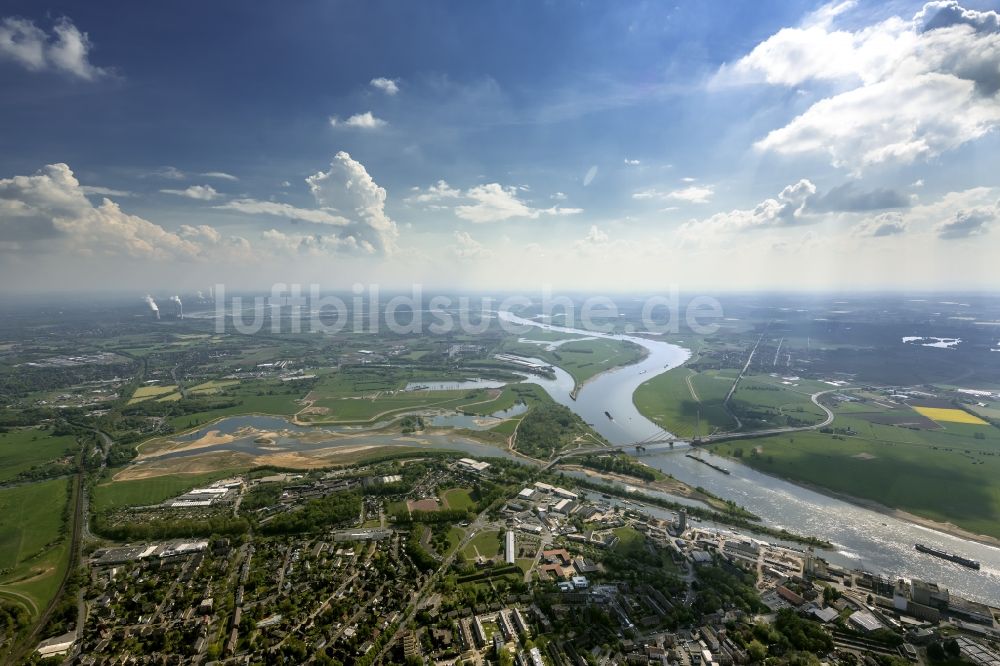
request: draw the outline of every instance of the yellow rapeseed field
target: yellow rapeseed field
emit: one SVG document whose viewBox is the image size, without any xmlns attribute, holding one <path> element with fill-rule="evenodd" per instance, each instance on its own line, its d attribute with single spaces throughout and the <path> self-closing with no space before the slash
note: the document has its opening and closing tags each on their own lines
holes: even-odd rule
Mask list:
<svg viewBox="0 0 1000 666">
<path fill-rule="evenodd" d="M 960 409 L 950 408 L 914 407 L 915 411 L 935 421 L 951 422 L 960 423 L 982 425 L 988 425 L 988 423 L 982 419 Z"/>
</svg>

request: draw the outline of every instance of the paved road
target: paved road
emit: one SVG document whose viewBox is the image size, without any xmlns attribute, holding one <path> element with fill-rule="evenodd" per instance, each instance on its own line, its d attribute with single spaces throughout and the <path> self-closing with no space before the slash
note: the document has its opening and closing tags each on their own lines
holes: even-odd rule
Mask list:
<svg viewBox="0 0 1000 666">
<path fill-rule="evenodd" d="M 742 423 L 738 416 L 730 410 L 729 405 L 731 399 L 737 388 L 739 382 L 746 373 L 759 346 L 764 336 L 763 332 L 751 351 L 744 366 L 734 381 L 723 402 L 723 406 L 729 414 L 736 422 L 738 429 L 742 428 Z"/>
</svg>

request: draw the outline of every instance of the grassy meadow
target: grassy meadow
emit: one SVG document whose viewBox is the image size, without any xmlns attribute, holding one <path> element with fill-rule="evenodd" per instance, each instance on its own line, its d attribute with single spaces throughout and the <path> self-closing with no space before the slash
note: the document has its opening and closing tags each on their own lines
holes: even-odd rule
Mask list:
<svg viewBox="0 0 1000 666">
<path fill-rule="evenodd" d="M 35 615 L 43 609 L 55 594 L 68 564 L 70 545 L 63 521 L 68 499 L 69 479 L 57 479 L 10 488 L 0 489 L 0 595 L 9 600 L 22 603 Z"/>
<path fill-rule="evenodd" d="M 597 338 L 572 340 L 552 349 L 547 349 L 545 345 L 509 340 L 503 346 L 504 352 L 530 357 L 538 358 L 550 364 L 559 366 L 572 376 L 578 387 L 591 378 L 605 371 L 637 362 L 642 359 L 644 351 L 641 347 L 627 341 Z M 528 339 L 538 339 L 549 342 L 549 339 L 524 336 Z M 554 340 L 567 339 L 563 334 L 551 334 L 560 336 Z M 551 332 L 541 331 L 542 335 Z"/>
<path fill-rule="evenodd" d="M 17 428 L 0 434 L 0 483 L 9 481 L 32 468 L 73 454 L 79 446 L 72 435 L 55 436 L 50 429 L 40 428 Z"/>
<path fill-rule="evenodd" d="M 679 366 L 642 384 L 633 395 L 633 401 L 640 412 L 661 427 L 679 437 L 693 437 L 700 421 L 699 435 L 705 435 L 715 431 L 724 431 L 736 428 L 736 423 L 721 405 L 732 380 L 724 375 L 722 379 L 717 379 L 720 375 L 714 371 L 697 373 L 684 366 Z"/>
<path fill-rule="evenodd" d="M 194 488 L 228 476 L 230 472 L 226 470 L 201 474 L 166 475 L 134 480 L 106 481 L 94 487 L 91 500 L 92 511 L 98 512 L 129 506 L 143 506 L 155 504 Z"/>
<path fill-rule="evenodd" d="M 961 423 L 947 423 L 945 427 L 911 425 L 919 416 L 906 405 L 884 407 L 872 401 L 861 403 L 845 403 L 835 408 L 836 417 L 828 432 L 804 431 L 745 441 L 722 442 L 712 447 L 717 453 L 740 457 L 743 462 L 761 471 L 907 511 L 936 521 L 949 522 L 975 533 L 1000 537 L 1000 430 L 992 426 Z M 884 421 L 898 420 L 908 425 L 892 425 Z"/>
</svg>

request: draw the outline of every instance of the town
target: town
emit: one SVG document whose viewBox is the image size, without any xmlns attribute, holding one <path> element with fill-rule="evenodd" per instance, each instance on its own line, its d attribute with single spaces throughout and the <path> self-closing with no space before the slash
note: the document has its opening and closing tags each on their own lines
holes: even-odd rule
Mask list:
<svg viewBox="0 0 1000 666">
<path fill-rule="evenodd" d="M 760 661 L 768 654 L 828 655 L 839 663 L 925 661 L 936 650 L 955 650 L 981 666 L 996 664 L 997 610 L 958 597 L 932 582 L 893 580 L 866 571 L 837 568 L 796 543 L 765 541 L 698 518 L 643 502 L 643 494 L 608 485 L 602 493 L 569 474 L 546 472 L 505 461 L 443 455 L 406 457 L 323 472 L 258 472 L 220 479 L 150 506 L 121 509 L 110 528 L 121 534 L 191 521 L 246 517 L 254 529 L 202 539 L 150 539 L 94 549 L 89 555 L 83 598 L 88 611 L 83 629 L 46 640 L 37 647 L 36 656 L 82 664 L 227 663 L 316 663 L 553 664 L 624 663 L 724 666 Z"/>
</svg>

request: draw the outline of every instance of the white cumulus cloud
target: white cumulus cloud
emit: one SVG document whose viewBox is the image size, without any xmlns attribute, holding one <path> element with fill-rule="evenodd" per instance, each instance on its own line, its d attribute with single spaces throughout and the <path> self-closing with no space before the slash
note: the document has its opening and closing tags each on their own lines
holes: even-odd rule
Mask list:
<svg viewBox="0 0 1000 666">
<path fill-rule="evenodd" d="M 49 165 L 32 175 L 0 179 L 0 240 L 10 239 L 22 246 L 32 245 L 49 250 L 52 242 L 62 244 L 65 250 L 86 255 L 113 255 L 150 259 L 168 260 L 200 257 L 206 249 L 197 241 L 206 237 L 204 232 L 193 234 L 175 233 L 137 216 L 124 213 L 116 203 L 105 197 L 98 206 L 92 204 L 68 165 L 58 163 Z"/>
<path fill-rule="evenodd" d="M 935 156 L 981 137 L 1000 124 L 1000 16 L 995 12 L 964 9 L 954 0 L 928 2 L 910 21 L 897 16 L 859 29 L 836 28 L 839 17 L 853 6 L 849 3 L 830 5 L 809 17 L 801 26 L 784 28 L 756 46 L 748 55 L 721 68 L 713 81 L 718 85 L 761 83 L 793 87 L 806 86 L 816 82 L 834 86 L 837 92 L 819 100 L 785 125 L 770 132 L 755 144 L 757 149 L 788 155 L 825 152 L 833 164 L 857 172 L 868 166 L 888 162 L 907 163 Z"/>
<path fill-rule="evenodd" d="M 443 179 L 430 186 L 425 190 L 421 191 L 419 187 L 414 188 L 415 194 L 407 198 L 405 202 L 412 203 L 422 203 L 437 202 L 448 199 L 455 199 L 462 196 L 462 191 L 451 186 Z"/>
<path fill-rule="evenodd" d="M 225 172 L 217 171 L 211 171 L 209 172 L 205 172 L 200 175 L 205 176 L 203 177 L 213 178 L 230 181 L 238 181 L 239 178 L 231 174 Z"/>
<path fill-rule="evenodd" d="M 262 201 L 249 198 L 236 199 L 214 207 L 223 210 L 231 210 L 247 214 L 256 214 L 283 217 L 295 221 L 303 221 L 312 223 L 342 226 L 349 224 L 349 220 L 328 210 L 297 207 L 286 203 L 267 201 Z"/>
<path fill-rule="evenodd" d="M 807 202 L 816 194 L 816 186 L 807 179 L 801 179 L 797 183 L 785 187 L 776 198 L 768 198 L 750 209 L 738 209 L 713 215 L 703 220 L 693 220 L 681 226 L 681 236 L 691 240 L 706 235 L 713 235 L 779 226 L 791 226 L 808 222 L 806 215 Z"/>
<path fill-rule="evenodd" d="M 345 120 L 341 120 L 335 116 L 331 116 L 329 119 L 331 126 L 338 127 L 342 126 L 346 127 L 366 130 L 377 129 L 386 126 L 387 122 L 374 116 L 371 111 L 350 116 Z"/>
<path fill-rule="evenodd" d="M 445 181 L 441 180 L 425 189 L 415 188 L 415 194 L 407 198 L 406 202 L 423 204 L 432 209 L 452 208 L 457 217 L 475 223 L 497 222 L 515 218 L 537 219 L 542 216 L 563 216 L 579 214 L 584 209 L 562 206 L 553 206 L 546 208 L 537 208 L 520 198 L 519 194 L 530 189 L 525 186 L 513 186 L 505 187 L 496 182 L 478 185 L 463 191 L 450 185 Z M 561 192 L 552 198 L 559 200 L 566 198 Z"/>
<path fill-rule="evenodd" d="M 470 261 L 483 259 L 491 257 L 493 253 L 481 243 L 477 241 L 466 231 L 458 230 L 454 232 L 455 244 L 450 248 L 453 255 L 460 259 Z"/>
<path fill-rule="evenodd" d="M 0 21 L 0 59 L 12 60 L 31 71 L 53 70 L 62 72 L 83 80 L 94 80 L 108 74 L 106 70 L 92 64 L 89 60 L 89 54 L 92 46 L 87 34 L 81 31 L 67 18 L 61 18 L 54 24 L 51 34 L 40 28 L 32 20 L 15 17 L 8 17 Z"/>
<path fill-rule="evenodd" d="M 877 238 L 898 235 L 904 233 L 908 230 L 908 223 L 900 213 L 896 212 L 889 212 L 880 214 L 857 225 L 852 229 L 852 233 L 859 236 Z"/>
<path fill-rule="evenodd" d="M 395 251 L 398 232 L 395 222 L 389 218 L 385 211 L 386 191 L 375 182 L 361 163 L 355 160 L 346 152 L 340 151 L 335 156 L 328 171 L 317 173 L 307 178 L 306 182 L 317 203 L 321 206 L 334 208 L 350 221 L 339 234 L 341 241 L 352 243 L 363 252 L 389 254 Z"/>
<path fill-rule="evenodd" d="M 342 150 L 336 154 L 327 171 L 321 171 L 304 179 L 317 204 L 317 208 L 303 208 L 284 203 L 243 198 L 220 204 L 215 208 L 248 214 L 281 217 L 294 221 L 335 226 L 338 230 L 327 232 L 290 234 L 274 229 L 267 232 L 261 238 L 272 247 L 308 253 L 323 253 L 341 251 L 351 253 L 389 255 L 397 251 L 398 228 L 385 212 L 386 191 L 371 178 L 364 166 Z"/>
<path fill-rule="evenodd" d="M 372 78 L 370 82 L 371 86 L 391 96 L 397 94 L 399 90 L 398 83 L 398 79 L 394 79 L 383 77 Z"/>
<path fill-rule="evenodd" d="M 670 200 L 702 204 L 710 201 L 714 193 L 714 186 L 703 186 L 689 185 L 689 186 L 669 191 L 662 191 L 655 188 L 645 189 L 633 193 L 632 198 L 638 200 Z"/>
<path fill-rule="evenodd" d="M 193 185 L 184 189 L 160 189 L 162 193 L 170 194 L 183 197 L 197 200 L 208 201 L 215 199 L 221 196 L 214 188 L 208 185 Z"/>
<path fill-rule="evenodd" d="M 953 240 L 986 234 L 1000 216 L 1000 211 L 996 206 L 958 210 L 950 217 L 939 223 L 935 228 L 938 237 L 945 240 Z"/>
</svg>

